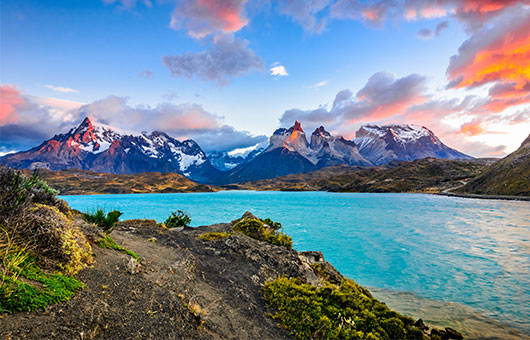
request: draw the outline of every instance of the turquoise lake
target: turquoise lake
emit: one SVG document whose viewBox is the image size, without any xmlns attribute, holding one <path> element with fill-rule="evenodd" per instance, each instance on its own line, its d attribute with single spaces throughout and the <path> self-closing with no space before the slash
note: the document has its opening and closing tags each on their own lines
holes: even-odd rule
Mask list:
<svg viewBox="0 0 530 340">
<path fill-rule="evenodd" d="M 192 226 L 196 226 L 230 221 L 239 217 L 247 210 L 262 218 L 269 217 L 282 223 L 286 233 L 292 236 L 295 250 L 321 250 L 325 257 L 345 275 L 363 285 L 388 291 L 406 293 L 416 298 L 462 305 L 488 320 L 495 320 L 530 335 L 530 202 L 468 199 L 420 194 L 375 194 L 353 193 L 224 191 L 213 193 L 98 195 L 82 196 L 61 196 L 74 208 L 82 211 L 98 208 L 123 211 L 122 219 L 141 218 L 155 219 L 161 223 L 175 209 L 185 210 L 192 218 Z"/>
</svg>

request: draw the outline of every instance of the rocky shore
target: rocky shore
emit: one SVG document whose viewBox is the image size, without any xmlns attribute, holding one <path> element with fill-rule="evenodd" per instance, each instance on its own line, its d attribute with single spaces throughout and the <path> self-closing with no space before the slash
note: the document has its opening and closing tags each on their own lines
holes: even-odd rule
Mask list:
<svg viewBox="0 0 530 340">
<path fill-rule="evenodd" d="M 68 302 L 49 306 L 46 310 L 5 314 L 0 321 L 0 333 L 4 339 L 261 339 L 292 339 L 294 333 L 279 320 L 271 317 L 277 311 L 263 297 L 264 284 L 280 278 L 297 279 L 300 285 L 310 285 L 318 289 L 341 284 L 345 278 L 317 252 L 302 252 L 255 239 L 241 232 L 235 232 L 234 227 L 239 221 L 192 228 L 165 229 L 153 220 L 133 220 L 121 222 L 110 235 L 116 243 L 138 255 L 139 263 L 126 253 L 98 247 L 95 242 L 103 236 L 94 226 L 82 220 L 78 213 L 73 219 L 92 245 L 94 264 L 80 272 L 77 277 L 86 287 L 80 291 Z M 413 324 L 406 326 L 406 338 L 431 339 L 462 339 L 460 333 L 451 329 L 434 329 L 411 319 Z M 356 286 L 371 305 L 385 309 L 363 287 Z M 253 220 L 258 218 L 247 212 L 241 219 Z"/>
</svg>

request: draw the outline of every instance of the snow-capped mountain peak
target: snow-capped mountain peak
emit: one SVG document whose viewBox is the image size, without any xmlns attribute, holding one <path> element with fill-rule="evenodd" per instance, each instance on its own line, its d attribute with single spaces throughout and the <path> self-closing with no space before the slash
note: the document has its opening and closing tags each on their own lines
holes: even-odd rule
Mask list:
<svg viewBox="0 0 530 340">
<path fill-rule="evenodd" d="M 357 132 L 354 141 L 357 145 L 361 154 L 373 163 L 377 165 L 386 163 L 395 160 L 405 160 L 409 161 L 417 159 L 429 157 L 455 159 L 469 159 L 471 157 L 452 149 L 441 142 L 439 138 L 430 130 L 426 127 L 412 124 L 377 125 L 371 124 L 362 126 Z"/>
<path fill-rule="evenodd" d="M 75 127 L 65 134 L 58 135 L 36 147 L 27 151 L 15 154 L 6 160 L 16 166 L 29 167 L 42 166 L 54 170 L 59 170 L 71 168 L 85 169 L 100 172 L 123 173 L 132 173 L 156 171 L 161 172 L 177 172 L 199 181 L 207 181 L 208 176 L 217 176 L 216 171 L 208 161 L 205 152 L 192 140 L 180 141 L 162 132 L 156 131 L 136 135 L 132 134 L 120 134 L 110 127 L 102 124 L 94 124 L 87 116 L 79 126 Z"/>
</svg>

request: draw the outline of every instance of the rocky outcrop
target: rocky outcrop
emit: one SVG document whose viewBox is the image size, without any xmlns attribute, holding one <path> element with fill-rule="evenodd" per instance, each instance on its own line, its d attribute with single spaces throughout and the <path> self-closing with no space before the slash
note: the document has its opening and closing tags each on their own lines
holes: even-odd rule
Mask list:
<svg viewBox="0 0 530 340">
<path fill-rule="evenodd" d="M 317 287 L 329 288 L 329 284 L 340 284 L 344 277 L 318 252 L 300 252 L 253 239 L 232 229 L 239 219 L 232 222 L 194 228 L 187 227 L 177 230 L 162 229 L 154 220 L 133 220 L 120 223 L 111 235 L 117 244 L 133 251 L 139 256 L 140 264 L 132 264 L 131 258 L 125 253 L 93 246 L 95 262 L 93 266 L 82 271 L 78 277 L 87 286 L 67 303 L 50 306 L 47 310 L 5 316 L 2 321 L 2 334 L 14 339 L 22 338 L 47 339 L 128 339 L 132 338 L 153 339 L 293 339 L 288 329 L 278 326 L 270 315 L 273 311 L 263 299 L 262 290 L 264 284 L 280 277 L 294 278 Z M 441 334 L 443 339 L 455 339 L 453 330 L 433 330 L 422 323 L 422 327 L 410 325 L 424 334 L 424 338 L 431 338 L 430 334 Z M 93 226 L 84 223 L 77 217 L 76 222 L 92 241 L 99 237 Z M 225 236 L 213 239 L 200 238 L 207 233 L 217 233 Z M 258 219 L 247 212 L 241 219 Z M 373 299 L 365 289 L 368 298 Z"/>
</svg>

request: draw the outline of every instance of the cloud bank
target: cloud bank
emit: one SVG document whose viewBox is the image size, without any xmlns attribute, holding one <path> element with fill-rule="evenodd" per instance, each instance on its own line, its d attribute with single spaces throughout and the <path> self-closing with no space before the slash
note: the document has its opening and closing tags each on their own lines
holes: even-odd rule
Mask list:
<svg viewBox="0 0 530 340">
<path fill-rule="evenodd" d="M 222 118 L 206 111 L 201 105 L 194 103 L 175 104 L 171 103 L 163 103 L 154 107 L 144 106 L 132 106 L 127 103 L 127 98 L 112 96 L 84 105 L 80 104 L 75 108 L 66 110 L 62 107 L 53 106 L 53 100 L 37 100 L 33 97 L 24 94 L 15 87 L 7 85 L 0 87 L 1 110 L 0 115 L 0 152 L 5 152 L 11 150 L 23 150 L 37 145 L 56 134 L 65 132 L 80 123 L 85 116 L 91 117 L 94 121 L 109 125 L 122 133 L 135 133 L 156 130 L 165 132 L 178 139 L 194 139 L 207 152 L 214 151 L 230 151 L 234 149 L 250 147 L 267 140 L 266 136 L 255 136 L 245 131 L 240 131 L 231 126 L 222 123 Z M 47 102 L 52 105 L 42 104 Z"/>
<path fill-rule="evenodd" d="M 223 85 L 227 84 L 230 78 L 241 75 L 254 69 L 259 70 L 263 70 L 265 66 L 263 60 L 252 51 L 248 46 L 248 40 L 235 38 L 231 35 L 223 35 L 216 38 L 211 47 L 204 51 L 195 53 L 188 52 L 183 54 L 166 56 L 162 58 L 164 64 L 168 67 L 172 76 L 177 77 L 198 78 L 202 80 L 216 81 Z"/>
</svg>

